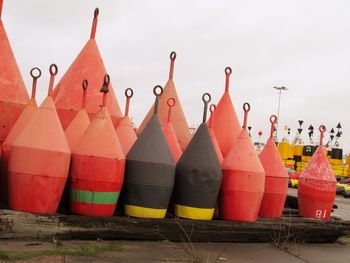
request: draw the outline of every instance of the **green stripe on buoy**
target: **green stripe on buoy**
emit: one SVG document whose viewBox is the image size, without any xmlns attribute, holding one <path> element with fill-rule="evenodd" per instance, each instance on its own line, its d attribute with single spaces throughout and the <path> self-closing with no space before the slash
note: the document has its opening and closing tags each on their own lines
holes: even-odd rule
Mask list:
<svg viewBox="0 0 350 263">
<path fill-rule="evenodd" d="M 116 204 L 119 196 L 119 192 L 99 192 L 80 190 L 72 188 L 71 189 L 71 198 L 76 201 L 81 202 L 93 204 L 105 204 L 107 205 L 112 204 Z"/>
</svg>

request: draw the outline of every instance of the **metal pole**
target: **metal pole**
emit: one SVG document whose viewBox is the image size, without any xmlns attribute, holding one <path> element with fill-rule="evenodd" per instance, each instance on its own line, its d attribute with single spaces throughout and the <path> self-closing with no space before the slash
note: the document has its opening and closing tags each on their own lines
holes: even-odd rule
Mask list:
<svg viewBox="0 0 350 263">
<path fill-rule="evenodd" d="M 276 132 L 274 137 L 276 142 L 278 141 L 277 134 L 278 136 L 278 126 L 280 119 L 279 117 L 280 109 L 281 96 L 282 90 L 285 91 L 283 90 L 288 90 L 287 88 L 283 87 L 273 87 L 273 88 L 278 90 L 279 92 L 279 96 L 278 105 L 277 120 L 278 118 L 276 125 Z"/>
<path fill-rule="evenodd" d="M 276 127 L 276 131 L 275 136 L 276 140 L 278 139 L 277 135 L 278 135 L 279 118 L 280 108 L 281 95 L 282 89 L 279 89 L 279 96 L 278 107 L 277 118 Z"/>
</svg>

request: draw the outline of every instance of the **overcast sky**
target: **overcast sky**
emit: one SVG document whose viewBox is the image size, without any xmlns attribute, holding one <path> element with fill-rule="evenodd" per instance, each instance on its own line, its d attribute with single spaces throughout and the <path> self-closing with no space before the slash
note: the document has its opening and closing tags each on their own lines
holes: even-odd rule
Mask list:
<svg viewBox="0 0 350 263">
<path fill-rule="evenodd" d="M 295 0 L 236 1 L 232 0 L 173 0 L 138 0 L 64 0 L 58 1 L 36 0 L 4 0 L 2 18 L 27 87 L 31 88 L 30 67 L 39 66 L 45 73 L 39 83 L 38 98 L 39 102 L 47 95 L 48 67 L 53 61 L 59 66 L 59 79 L 85 44 L 89 37 L 94 8 L 100 7 L 99 22 L 96 37 L 101 53 L 115 89 L 120 106 L 124 108 L 125 100 L 123 94 L 126 87 L 134 88 L 135 95 L 130 108 L 131 114 L 138 125 L 153 102 L 152 88 L 156 84 L 164 85 L 168 77 L 169 53 L 173 50 L 177 52 L 174 79 L 189 125 L 198 124 L 201 120 L 203 106 L 200 98 L 203 92 L 211 92 L 214 103 L 219 100 L 224 90 L 224 68 L 229 65 L 233 69 L 230 91 L 239 119 L 243 119 L 242 104 L 247 101 L 252 105 L 248 121 L 253 128 L 251 133 L 256 141 L 259 129 L 263 131 L 262 142 L 267 139 L 269 128 L 269 115 L 277 113 L 278 94 L 272 86 L 286 86 L 289 90 L 282 94 L 280 117 L 280 135 L 284 125 L 290 125 L 294 137 L 298 119 L 304 120 L 304 136 L 306 141 L 306 129 L 311 124 L 316 128 L 323 122 L 327 128 L 335 127 L 339 120 L 343 127 L 342 144 L 346 150 L 350 150 L 350 120 L 349 116 L 350 82 L 350 36 L 349 1 Z"/>
</svg>

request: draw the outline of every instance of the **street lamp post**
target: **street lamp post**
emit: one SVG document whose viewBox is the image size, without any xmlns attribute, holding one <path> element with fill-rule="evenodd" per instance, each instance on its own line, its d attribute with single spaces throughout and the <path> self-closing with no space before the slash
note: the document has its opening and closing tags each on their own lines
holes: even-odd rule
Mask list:
<svg viewBox="0 0 350 263">
<path fill-rule="evenodd" d="M 280 107 L 281 95 L 282 91 L 284 91 L 288 90 L 287 88 L 283 86 L 281 87 L 276 87 L 274 86 L 273 88 L 279 91 L 279 98 L 278 105 L 277 120 L 276 126 L 275 141 L 277 141 L 278 127 L 278 126 L 280 119 L 279 120 Z"/>
</svg>

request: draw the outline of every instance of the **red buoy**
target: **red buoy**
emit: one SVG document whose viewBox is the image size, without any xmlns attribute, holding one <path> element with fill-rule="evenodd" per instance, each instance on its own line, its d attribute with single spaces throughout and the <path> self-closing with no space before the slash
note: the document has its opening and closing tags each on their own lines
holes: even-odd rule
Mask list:
<svg viewBox="0 0 350 263">
<path fill-rule="evenodd" d="M 6 33 L 1 17 L 1 13 L 3 4 L 3 0 L 0 0 L 0 110 L 1 114 L 0 121 L 0 144 L 4 141 L 13 126 L 27 103 L 29 99 L 28 93 L 26 89 L 19 69 Z"/>
<path fill-rule="evenodd" d="M 90 86 L 88 97 L 89 103 L 85 108 L 88 113 L 91 120 L 100 110 L 100 95 L 99 88 L 100 82 L 106 73 L 106 70 L 95 39 L 95 36 L 99 12 L 99 8 L 95 8 L 90 38 L 84 47 L 64 75 L 55 88 L 53 96 L 57 111 L 64 129 L 66 128 L 80 109 L 81 105 L 80 95 L 81 91 L 81 81 L 88 78 Z M 114 126 L 118 123 L 121 118 L 121 112 L 115 95 L 112 86 L 110 86 L 110 93 L 107 99 L 106 106 L 111 116 Z"/>
<path fill-rule="evenodd" d="M 102 107 L 100 111 L 93 120 L 76 147 L 72 150 L 72 162 L 70 175 L 71 189 L 71 211 L 76 214 L 92 216 L 112 216 L 114 212 L 119 196 L 124 177 L 125 161 L 125 157 L 108 111 L 106 106 L 108 89 L 110 82 L 109 75 L 105 75 L 103 85 L 101 89 L 103 96 Z"/>
<path fill-rule="evenodd" d="M 50 81 L 48 95 L 37 111 L 23 130 L 17 137 L 12 144 L 8 170 L 9 180 L 9 205 L 11 209 L 28 212 L 39 213 L 55 213 L 57 209 L 64 187 L 68 175 L 71 153 L 63 130 L 56 111 L 54 103 L 51 96 L 54 82 L 54 78 L 58 71 L 56 64 L 50 65 L 50 72 L 51 76 Z"/>
<path fill-rule="evenodd" d="M 172 108 L 175 107 L 176 103 L 175 99 L 171 97 L 167 100 L 167 104 L 169 108 L 168 111 L 168 115 L 167 122 L 162 126 L 165 137 L 169 146 L 171 152 L 174 158 L 175 162 L 177 162 L 181 156 L 182 155 L 182 151 L 178 142 L 174 129 L 172 124 L 171 119 Z"/>
<path fill-rule="evenodd" d="M 33 68 L 30 72 L 33 79 L 32 92 L 31 98 L 24 109 L 9 133 L 5 140 L 2 144 L 1 149 L 1 176 L 0 185 L 1 189 L 0 195 L 2 201 L 7 202 L 8 198 L 8 190 L 7 192 L 8 184 L 8 164 L 11 147 L 13 142 L 22 131 L 31 119 L 38 108 L 35 98 L 36 90 L 37 79 L 41 76 L 41 72 L 39 68 Z"/>
<path fill-rule="evenodd" d="M 224 160 L 219 146 L 214 132 L 212 128 L 214 116 L 214 114 L 216 110 L 216 105 L 214 104 L 213 103 L 210 107 L 210 111 L 211 113 L 209 123 L 209 133 L 215 149 L 217 155 L 219 160 L 220 164 L 221 165 L 223 161 Z"/>
<path fill-rule="evenodd" d="M 336 180 L 322 145 L 324 134 L 327 128 L 323 125 L 319 126 L 320 136 L 320 143 L 316 151 L 313 155 L 311 160 L 303 172 L 300 174 L 298 188 L 298 194 L 299 214 L 304 217 L 313 218 L 325 221 L 329 220 L 336 194 Z"/>
<path fill-rule="evenodd" d="M 222 154 L 224 158 L 225 158 L 231 148 L 232 145 L 235 141 L 241 130 L 241 128 L 230 97 L 229 92 L 229 82 L 232 71 L 230 67 L 226 67 L 225 70 L 226 78 L 225 91 L 218 104 L 217 103 L 217 107 L 214 120 L 213 119 L 212 127 Z"/>
<path fill-rule="evenodd" d="M 285 202 L 288 190 L 288 175 L 285 168 L 275 143 L 273 136 L 275 125 L 277 122 L 277 118 L 274 114 L 270 117 L 271 127 L 270 136 L 265 146 L 259 156 L 262 165 L 263 165 L 265 172 L 265 188 L 263 197 L 259 213 L 259 217 L 270 218 L 277 218 L 281 217 Z"/>
<path fill-rule="evenodd" d="M 83 80 L 82 84 L 83 92 L 82 104 L 80 109 L 66 129 L 65 132 L 66 137 L 71 150 L 73 151 L 90 124 L 90 122 L 88 114 L 86 110 L 86 100 L 87 94 L 88 82 L 87 80 Z"/>
<path fill-rule="evenodd" d="M 172 122 L 175 133 L 182 151 L 184 151 L 188 144 L 191 139 L 191 135 L 181 104 L 176 91 L 175 86 L 173 79 L 174 64 L 176 57 L 176 53 L 171 51 L 170 58 L 171 61 L 170 66 L 169 79 L 164 88 L 164 91 L 162 95 L 159 99 L 159 107 L 158 114 L 162 127 L 166 124 L 168 116 L 168 111 L 167 100 L 172 97 L 176 100 L 176 104 L 172 110 Z M 153 105 L 144 119 L 137 131 L 137 134 L 140 135 L 147 124 L 153 115 L 154 105 Z"/>
<path fill-rule="evenodd" d="M 116 129 L 116 132 L 122 147 L 125 157 L 137 139 L 136 133 L 129 117 L 129 110 L 130 100 L 133 96 L 133 89 L 129 88 L 125 90 L 126 101 L 125 112 L 124 116 L 119 123 Z"/>
<path fill-rule="evenodd" d="M 220 210 L 220 215 L 223 219 L 230 220 L 253 222 L 257 220 L 259 210 L 264 191 L 265 172 L 261 163 L 257 155 L 247 130 L 247 119 L 250 108 L 250 104 L 246 103 L 243 105 L 244 113 L 245 111 L 243 128 L 241 132 L 222 163 L 223 175 L 223 181 L 221 187 Z"/>
</svg>

